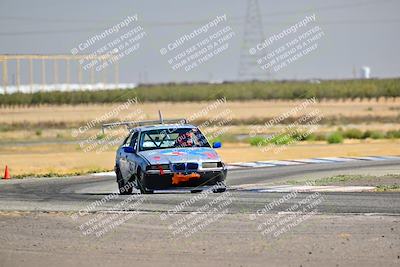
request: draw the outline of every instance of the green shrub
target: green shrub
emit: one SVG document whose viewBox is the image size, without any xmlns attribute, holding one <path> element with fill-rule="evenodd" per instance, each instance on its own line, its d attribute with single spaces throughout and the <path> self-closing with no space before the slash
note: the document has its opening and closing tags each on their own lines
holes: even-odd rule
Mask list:
<svg viewBox="0 0 400 267">
<path fill-rule="evenodd" d="M 400 130 L 391 130 L 386 133 L 386 138 L 400 138 Z"/>
<path fill-rule="evenodd" d="M 312 133 L 308 135 L 307 134 L 306 139 L 308 141 L 315 141 L 317 136 L 316 135 L 315 133 Z"/>
<path fill-rule="evenodd" d="M 322 133 L 312 133 L 308 135 L 307 134 L 306 139 L 308 141 L 325 141 L 326 139 L 326 135 Z"/>
<path fill-rule="evenodd" d="M 329 133 L 327 140 L 327 141 L 329 144 L 333 144 L 342 143 L 343 141 L 343 137 L 341 133 L 339 132 L 335 132 L 330 134 Z"/>
<path fill-rule="evenodd" d="M 97 140 L 101 140 L 105 138 L 106 136 L 106 135 L 102 133 L 98 133 L 100 134 L 97 134 L 96 138 Z"/>
<path fill-rule="evenodd" d="M 269 143 L 277 145 L 284 145 L 289 144 L 295 142 L 295 139 L 289 134 L 283 134 L 275 136 L 274 137 L 266 141 Z"/>
<path fill-rule="evenodd" d="M 267 144 L 264 137 L 258 136 L 254 136 L 256 137 L 251 137 L 249 140 L 250 145 L 255 146 L 259 146 Z"/>
<path fill-rule="evenodd" d="M 0 132 L 6 132 L 11 130 L 13 128 L 9 125 L 0 125 Z"/>
<path fill-rule="evenodd" d="M 372 139 L 383 139 L 385 136 L 383 132 L 379 131 L 372 131 L 371 136 Z"/>
<path fill-rule="evenodd" d="M 250 145 L 255 146 L 262 146 L 271 144 L 278 145 L 286 145 L 292 143 L 296 141 L 291 135 L 287 134 L 282 134 L 278 135 L 269 137 L 264 137 L 258 136 L 250 138 L 249 141 Z"/>
<path fill-rule="evenodd" d="M 363 134 L 362 139 L 364 139 L 371 138 L 372 132 L 371 130 L 366 130 Z"/>
<path fill-rule="evenodd" d="M 291 134 L 292 139 L 296 140 L 297 141 L 302 141 L 307 140 L 307 139 L 309 135 L 308 135 L 304 132 L 305 133 L 296 132 L 293 134 Z"/>
<path fill-rule="evenodd" d="M 41 136 L 42 134 L 42 129 L 37 129 L 35 132 L 36 136 Z"/>
<path fill-rule="evenodd" d="M 362 139 L 363 137 L 363 133 L 361 130 L 357 129 L 356 129 L 352 128 L 354 129 L 349 129 L 343 132 L 343 136 L 344 138 L 353 139 Z"/>
</svg>

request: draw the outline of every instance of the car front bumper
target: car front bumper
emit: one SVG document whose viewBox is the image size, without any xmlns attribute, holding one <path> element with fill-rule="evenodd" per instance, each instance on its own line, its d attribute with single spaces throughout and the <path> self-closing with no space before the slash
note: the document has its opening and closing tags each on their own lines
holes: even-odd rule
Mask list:
<svg viewBox="0 0 400 267">
<path fill-rule="evenodd" d="M 224 169 L 214 170 L 200 171 L 194 172 L 200 177 L 191 178 L 187 181 L 182 181 L 177 184 L 173 182 L 174 173 L 170 171 L 160 174 L 160 172 L 154 171 L 146 171 L 143 181 L 145 188 L 152 190 L 160 190 L 178 188 L 184 187 L 187 188 L 192 188 L 196 187 L 205 186 L 215 185 L 219 182 L 224 182 L 226 178 L 228 170 Z M 191 175 L 187 173 L 182 175 Z"/>
</svg>

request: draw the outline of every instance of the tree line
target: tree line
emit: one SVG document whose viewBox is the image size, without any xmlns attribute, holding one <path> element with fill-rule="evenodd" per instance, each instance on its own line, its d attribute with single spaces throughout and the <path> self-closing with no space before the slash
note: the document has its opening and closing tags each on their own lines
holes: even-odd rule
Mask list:
<svg viewBox="0 0 400 267">
<path fill-rule="evenodd" d="M 126 89 L 90 91 L 83 91 L 63 92 L 59 91 L 28 93 L 17 93 L 0 95 L 0 105 L 4 106 L 15 105 L 65 104 L 108 103 L 124 102 L 128 99 L 137 97 L 140 102 L 157 102 L 162 101 L 175 102 L 190 101 L 194 102 L 201 101 L 208 101 L 223 97 L 230 101 L 261 100 L 291 100 L 315 97 L 320 100 L 329 99 L 337 100 L 344 99 L 365 99 L 394 98 L 400 96 L 400 78 L 394 79 L 345 80 L 330 80 L 309 82 L 305 81 L 253 82 L 233 83 L 211 84 L 202 83 L 194 84 L 177 84 L 143 85 L 130 89 Z"/>
</svg>

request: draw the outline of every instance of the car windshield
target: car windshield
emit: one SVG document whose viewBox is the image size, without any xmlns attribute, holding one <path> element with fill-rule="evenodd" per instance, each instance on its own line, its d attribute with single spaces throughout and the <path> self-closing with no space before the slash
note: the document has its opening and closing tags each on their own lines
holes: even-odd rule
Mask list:
<svg viewBox="0 0 400 267">
<path fill-rule="evenodd" d="M 188 147 L 210 147 L 210 146 L 203 134 L 199 130 L 198 128 L 172 128 L 170 129 L 162 129 L 143 131 L 141 134 L 139 148 L 140 151 L 148 150 L 161 149 L 171 148 Z"/>
</svg>

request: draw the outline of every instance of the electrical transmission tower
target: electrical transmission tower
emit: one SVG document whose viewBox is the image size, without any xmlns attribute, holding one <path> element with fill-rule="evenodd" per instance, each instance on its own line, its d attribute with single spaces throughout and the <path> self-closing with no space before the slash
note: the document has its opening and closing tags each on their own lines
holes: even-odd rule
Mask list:
<svg viewBox="0 0 400 267">
<path fill-rule="evenodd" d="M 266 71 L 261 69 L 257 63 L 257 59 L 263 56 L 260 52 L 253 55 L 249 54 L 249 49 L 254 47 L 265 40 L 262 24 L 261 14 L 259 7 L 258 0 L 248 0 L 243 34 L 242 43 L 240 50 L 239 68 L 238 75 L 238 80 L 266 80 L 270 75 L 270 73 Z"/>
</svg>

